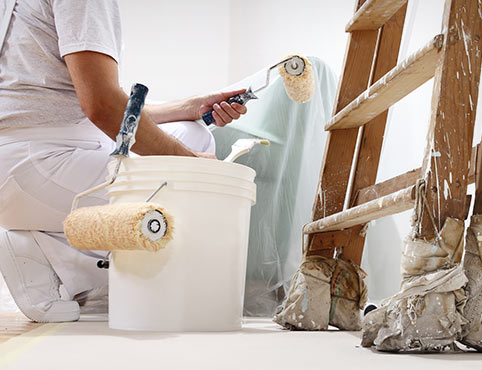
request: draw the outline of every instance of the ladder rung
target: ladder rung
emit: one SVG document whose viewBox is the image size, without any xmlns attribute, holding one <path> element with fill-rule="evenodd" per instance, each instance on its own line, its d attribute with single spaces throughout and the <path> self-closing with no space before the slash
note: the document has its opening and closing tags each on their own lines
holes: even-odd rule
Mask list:
<svg viewBox="0 0 482 370">
<path fill-rule="evenodd" d="M 339 230 L 366 223 L 372 220 L 386 216 L 402 212 L 410 209 L 414 207 L 415 191 L 415 186 L 411 186 L 396 192 L 346 210 L 307 224 L 303 228 L 303 234 L 309 234 L 322 232 Z"/>
<path fill-rule="evenodd" d="M 422 178 L 422 173 L 421 168 L 418 168 L 376 184 L 361 189 L 357 192 L 354 204 L 355 206 L 360 205 L 379 198 L 383 196 L 388 195 L 416 184 L 418 179 Z"/>
<path fill-rule="evenodd" d="M 372 30 L 377 29 L 384 25 L 408 0 L 367 0 L 355 14 L 346 27 L 346 32 L 365 30 Z"/>
<path fill-rule="evenodd" d="M 439 55 L 439 51 L 443 44 L 443 35 L 438 35 L 427 45 L 418 51 L 403 62 L 395 67 L 366 90 L 333 117 L 325 126 L 325 130 L 332 130 L 359 127 L 365 124 L 434 76 L 435 70 Z"/>
<path fill-rule="evenodd" d="M 417 168 L 406 173 L 367 187 L 359 190 L 356 200 L 356 206 L 347 210 L 308 224 L 302 229 L 306 233 L 312 233 L 337 230 L 368 222 L 369 220 L 404 211 L 414 206 L 414 195 L 412 192 L 417 179 L 421 177 L 421 168 Z M 476 156 L 479 149 L 479 143 L 472 148 L 469 172 L 468 173 L 468 183 L 471 184 L 475 182 L 476 161 Z M 382 212 L 382 207 L 379 202 L 383 202 L 383 207 L 391 208 L 385 213 Z M 365 209 L 361 210 L 364 205 Z M 400 204 L 396 203 L 400 200 Z"/>
</svg>

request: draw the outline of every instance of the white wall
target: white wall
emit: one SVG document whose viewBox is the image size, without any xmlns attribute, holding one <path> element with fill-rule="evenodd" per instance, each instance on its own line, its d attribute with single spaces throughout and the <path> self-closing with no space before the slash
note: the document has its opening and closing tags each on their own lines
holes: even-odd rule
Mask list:
<svg viewBox="0 0 482 370">
<path fill-rule="evenodd" d="M 336 73 L 340 73 L 346 45 L 345 25 L 352 14 L 355 0 L 334 1 L 330 0 L 201 0 L 120 0 L 125 46 L 121 75 L 123 85 L 127 90 L 133 82 L 145 82 L 150 88 L 149 99 L 169 100 L 222 88 L 276 62 L 290 52 L 317 56 L 325 60 Z M 425 146 L 425 135 L 428 122 L 432 83 L 430 82 L 395 106 L 390 115 L 389 127 L 385 139 L 378 177 L 379 182 L 420 166 Z M 369 274 L 368 281 L 370 296 L 374 301 L 390 295 L 398 290 L 400 280 L 399 267 L 401 240 L 408 233 L 410 212 L 373 222 L 368 231 L 363 266 Z M 443 0 L 410 0 L 406 24 L 412 27 L 412 31 L 403 35 L 401 57 L 405 57 L 425 44 L 431 37 L 440 32 Z M 480 140 L 480 121 L 476 130 L 475 140 Z"/>
<path fill-rule="evenodd" d="M 222 88 L 228 83 L 229 17 L 230 1 L 222 0 L 137 0 L 118 0 L 121 11 L 123 31 L 124 51 L 121 66 L 121 83 L 127 91 L 134 82 L 144 82 L 150 89 L 149 98 L 159 100 L 171 100 Z"/>
<path fill-rule="evenodd" d="M 296 53 L 309 56 L 318 56 L 328 63 L 335 73 L 339 74 L 345 51 L 347 34 L 343 31 L 350 16 L 353 12 L 355 0 L 334 1 L 330 0 L 249 0 L 237 1 L 233 0 L 231 4 L 231 32 L 229 58 L 229 74 L 230 82 L 237 81 L 258 70 L 274 64 L 287 55 Z"/>
<path fill-rule="evenodd" d="M 294 52 L 322 57 L 337 73 L 341 68 L 347 36 L 344 32 L 344 25 L 352 12 L 355 0 L 334 1 L 330 0 L 300 0 L 296 1 L 278 0 L 129 0 L 118 0 L 122 19 L 124 48 L 121 63 L 121 84 L 127 92 L 134 81 L 144 83 L 150 88 L 148 100 L 171 100 L 218 90 L 278 61 L 287 54 Z M 12 310 L 13 304 L 4 283 L 0 277 L 0 310 Z"/>
<path fill-rule="evenodd" d="M 121 77 L 123 87 L 127 90 L 133 82 L 145 82 L 150 88 L 149 98 L 154 99 L 169 100 L 220 89 L 278 61 L 287 54 L 297 53 L 322 57 L 338 73 L 341 68 L 346 43 L 345 24 L 354 7 L 354 0 L 333 1 L 329 0 L 300 0 L 296 2 L 285 0 L 176 0 L 119 0 L 123 25 L 124 50 Z"/>
</svg>

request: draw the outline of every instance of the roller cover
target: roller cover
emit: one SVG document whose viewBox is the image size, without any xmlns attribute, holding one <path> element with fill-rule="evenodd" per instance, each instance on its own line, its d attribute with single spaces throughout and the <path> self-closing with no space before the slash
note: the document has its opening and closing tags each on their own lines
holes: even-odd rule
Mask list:
<svg viewBox="0 0 482 370">
<path fill-rule="evenodd" d="M 123 203 L 100 206 L 86 207 L 77 209 L 67 216 L 64 222 L 64 232 L 70 244 L 76 248 L 82 250 L 138 250 L 157 251 L 165 247 L 166 243 L 172 239 L 173 227 L 172 219 L 158 203 Z M 161 212 L 166 222 L 166 234 L 161 238 L 154 241 L 142 231 L 143 219 L 149 214 L 156 211 Z"/>
<path fill-rule="evenodd" d="M 308 59 L 307 59 L 298 55 L 305 63 L 305 69 L 299 76 L 290 75 L 285 69 L 284 63 L 278 67 L 279 73 L 282 78 L 285 89 L 287 94 L 290 99 L 298 103 L 304 103 L 310 100 L 314 93 L 315 89 L 314 78 L 313 73 L 312 66 Z M 285 57 L 284 59 L 291 57 L 292 55 Z"/>
</svg>

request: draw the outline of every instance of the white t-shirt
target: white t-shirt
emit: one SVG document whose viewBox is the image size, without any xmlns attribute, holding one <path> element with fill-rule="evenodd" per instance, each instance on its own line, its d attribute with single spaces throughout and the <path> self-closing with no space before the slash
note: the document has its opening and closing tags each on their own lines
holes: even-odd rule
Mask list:
<svg viewBox="0 0 482 370">
<path fill-rule="evenodd" d="M 119 10 L 117 0 L 17 0 L 0 56 L 0 129 L 14 127 L 63 126 L 89 122 L 81 108 L 69 73 L 63 55 L 81 51 L 94 51 L 109 55 L 119 63 L 121 44 L 121 30 Z"/>
</svg>

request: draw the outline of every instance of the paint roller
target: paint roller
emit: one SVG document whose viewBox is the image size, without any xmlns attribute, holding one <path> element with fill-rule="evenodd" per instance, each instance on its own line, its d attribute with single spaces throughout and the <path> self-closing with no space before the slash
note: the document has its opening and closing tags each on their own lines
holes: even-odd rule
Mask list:
<svg viewBox="0 0 482 370">
<path fill-rule="evenodd" d="M 80 250 L 138 250 L 157 251 L 165 246 L 168 241 L 172 239 L 173 225 L 173 220 L 159 204 L 150 201 L 166 183 L 162 183 L 145 202 L 129 203 L 122 203 L 99 206 L 77 208 L 79 199 L 106 187 L 114 182 L 118 174 L 122 160 L 128 157 L 130 149 L 134 143 L 142 108 L 148 91 L 147 87 L 140 84 L 133 84 L 119 133 L 116 138 L 116 148 L 111 154 L 117 161 L 112 178 L 106 182 L 77 195 L 74 199 L 71 212 L 64 221 L 64 234 L 71 245 Z M 108 268 L 108 260 L 100 255 L 103 260 L 99 261 L 98 268 Z"/>
<path fill-rule="evenodd" d="M 227 103 L 237 103 L 244 105 L 250 100 L 259 98 L 254 94 L 266 88 L 269 84 L 271 71 L 277 67 L 285 88 L 288 97 L 295 102 L 304 103 L 310 100 L 313 95 L 315 88 L 312 66 L 308 59 L 298 55 L 290 55 L 278 63 L 268 68 L 266 75 L 266 81 L 263 86 L 253 91 L 251 86 L 245 92 L 230 98 Z M 202 119 L 208 126 L 216 121 L 213 116 L 213 109 L 208 112 L 203 114 Z"/>
</svg>

